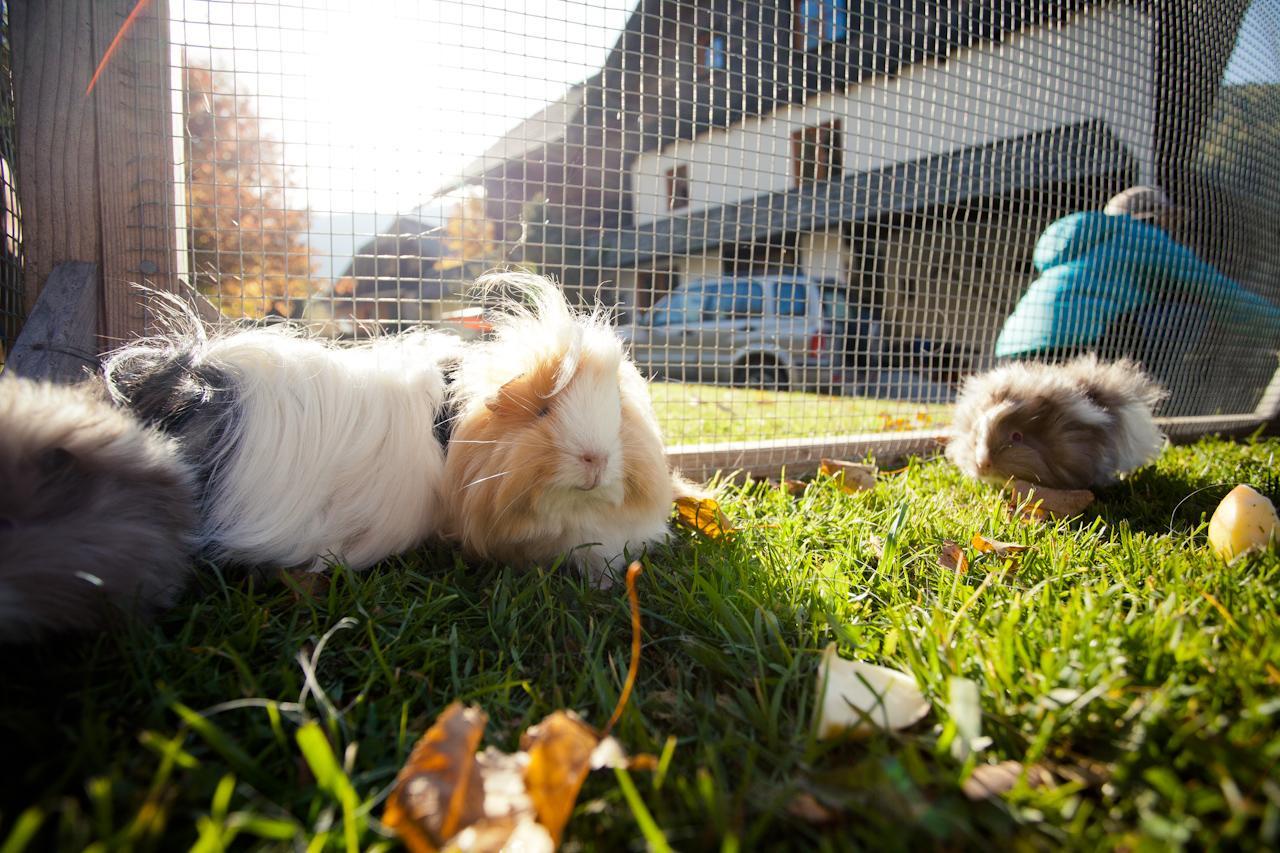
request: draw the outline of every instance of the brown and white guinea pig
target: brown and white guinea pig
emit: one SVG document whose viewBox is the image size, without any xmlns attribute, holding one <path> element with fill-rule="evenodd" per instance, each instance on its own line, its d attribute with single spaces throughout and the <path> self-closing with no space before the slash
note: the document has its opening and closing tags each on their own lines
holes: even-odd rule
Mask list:
<svg viewBox="0 0 1280 853">
<path fill-rule="evenodd" d="M 471 345 L 456 372 L 452 391 L 457 412 L 446 460 L 448 536 L 460 543 L 467 556 L 521 566 L 549 564 L 563 556 L 585 572 L 595 584 L 606 587 L 628 559 L 667 536 L 674 497 L 694 489 L 670 470 L 646 383 L 625 353 L 618 335 L 599 310 L 589 314 L 572 310 L 555 283 L 538 276 L 514 273 L 485 277 L 479 286 L 509 294 L 493 318 L 494 337 Z"/>
<path fill-rule="evenodd" d="M 414 546 L 439 532 L 444 451 L 432 428 L 444 404 L 444 364 L 456 354 L 460 340 L 442 332 L 417 331 L 347 346 L 310 338 L 285 325 L 266 328 L 209 328 L 187 311 L 175 309 L 167 333 L 120 348 L 106 357 L 103 373 L 113 397 L 179 441 L 183 453 L 196 466 L 200 480 L 199 548 L 208 558 L 247 566 L 321 569 L 336 559 L 357 570 Z"/>
<path fill-rule="evenodd" d="M 1152 410 L 1165 396 L 1164 390 L 1132 361 L 1103 362 L 1091 353 L 1060 365 L 1020 362 L 1005 365 L 966 380 L 957 399 L 946 454 L 966 475 L 1001 484 L 1013 477 L 1052 488 L 1084 488 L 1104 486 L 1155 459 L 1163 447 L 1164 438 L 1154 422 Z"/>
<path fill-rule="evenodd" d="M 0 642 L 28 641 L 51 633 L 99 628 L 114 609 L 146 611 L 172 604 L 190 572 L 196 520 L 195 477 L 174 443 L 110 403 L 97 382 L 62 387 L 7 375 L 0 378 Z"/>
</svg>

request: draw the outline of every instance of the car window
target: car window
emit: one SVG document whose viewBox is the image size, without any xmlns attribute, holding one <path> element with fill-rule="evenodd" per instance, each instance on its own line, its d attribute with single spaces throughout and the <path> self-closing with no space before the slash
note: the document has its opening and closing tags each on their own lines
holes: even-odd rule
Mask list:
<svg viewBox="0 0 1280 853">
<path fill-rule="evenodd" d="M 793 281 L 778 281 L 776 289 L 776 310 L 779 316 L 805 316 L 807 309 L 808 289 L 806 283 Z"/>
<path fill-rule="evenodd" d="M 823 288 L 821 302 L 823 319 L 841 321 L 849 318 L 849 306 L 844 297 L 835 290 L 830 288 Z"/>
<path fill-rule="evenodd" d="M 708 301 L 706 319 L 731 320 L 757 318 L 763 316 L 764 306 L 763 286 L 758 281 L 742 280 L 730 280 L 719 283 L 718 291 Z"/>
<path fill-rule="evenodd" d="M 698 282 L 667 295 L 657 302 L 648 314 L 650 325 L 655 327 L 683 325 L 699 321 L 709 296 L 706 283 Z"/>
</svg>

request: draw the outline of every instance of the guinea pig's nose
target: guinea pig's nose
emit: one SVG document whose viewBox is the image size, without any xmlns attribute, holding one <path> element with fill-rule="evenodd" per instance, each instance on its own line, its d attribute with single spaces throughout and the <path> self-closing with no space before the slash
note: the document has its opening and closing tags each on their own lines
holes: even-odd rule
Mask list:
<svg viewBox="0 0 1280 853">
<path fill-rule="evenodd" d="M 604 455 L 596 452 L 585 452 L 580 455 L 580 459 L 583 463 L 592 468 L 603 467 L 604 463 Z"/>
</svg>

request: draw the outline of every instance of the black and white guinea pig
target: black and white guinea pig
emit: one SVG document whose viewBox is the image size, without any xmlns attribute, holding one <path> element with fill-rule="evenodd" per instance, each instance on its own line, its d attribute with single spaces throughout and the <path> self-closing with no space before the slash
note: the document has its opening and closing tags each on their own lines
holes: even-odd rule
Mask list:
<svg viewBox="0 0 1280 853">
<path fill-rule="evenodd" d="M 494 337 L 470 345 L 452 387 L 457 414 L 445 467 L 450 491 L 446 532 L 471 557 L 498 560 L 514 566 L 550 565 L 562 556 L 586 571 L 593 583 L 606 586 L 624 568 L 622 556 L 635 557 L 648 546 L 666 538 L 674 497 L 694 489 L 670 469 L 645 380 L 624 352 L 622 342 L 603 314 L 574 311 L 554 283 L 537 275 L 507 274 L 485 278 L 480 285 L 507 295 L 493 319 Z"/>
<path fill-rule="evenodd" d="M 172 604 L 190 574 L 196 517 L 195 476 L 173 442 L 110 403 L 98 381 L 63 387 L 7 375 L 0 377 L 0 642 L 30 641 L 55 632 L 100 628 L 115 609 L 143 613 Z"/>
<path fill-rule="evenodd" d="M 1092 353 L 1060 365 L 1020 362 L 1005 365 L 967 379 L 957 399 L 945 455 L 968 476 L 999 483 L 1015 478 L 1049 487 L 1069 489 L 1103 486 L 1156 459 L 1165 441 L 1153 418 L 1153 409 L 1165 396 L 1164 390 L 1133 361 L 1102 362 Z"/>
<path fill-rule="evenodd" d="M 441 332 L 417 331 L 345 346 L 310 338 L 287 326 L 207 330 L 196 317 L 174 317 L 169 333 L 117 349 L 104 360 L 104 376 L 114 397 L 177 439 L 201 476 L 201 519 L 198 545 L 210 559 L 255 566 L 323 568 L 331 560 L 359 569 L 411 547 L 439 531 L 444 453 L 432 430 L 444 396 L 443 368 L 459 348 L 458 338 Z"/>
</svg>

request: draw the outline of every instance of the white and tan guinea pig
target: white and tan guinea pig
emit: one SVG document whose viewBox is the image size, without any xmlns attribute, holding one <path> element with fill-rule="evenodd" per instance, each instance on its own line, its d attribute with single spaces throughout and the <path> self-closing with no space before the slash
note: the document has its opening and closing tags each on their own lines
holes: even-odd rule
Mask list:
<svg viewBox="0 0 1280 853">
<path fill-rule="evenodd" d="M 448 533 L 469 557 L 497 560 L 515 566 L 548 565 L 563 557 L 585 570 L 594 583 L 606 587 L 623 568 L 623 557 L 631 558 L 667 536 L 674 497 L 693 488 L 670 470 L 645 380 L 626 356 L 620 339 L 601 313 L 586 314 L 573 311 L 556 285 L 543 277 L 505 273 L 481 280 L 480 287 L 510 295 L 494 315 L 494 337 L 471 345 L 459 366 L 452 390 L 457 413 L 446 462 Z"/>
<path fill-rule="evenodd" d="M 141 614 L 170 605 L 181 591 L 191 572 L 197 514 L 195 474 L 171 441 L 108 401 L 99 382 L 65 386 L 36 382 L 7 374 L 0 376 L 0 642 L 31 641 L 56 632 L 101 628 L 117 609 Z"/>
<path fill-rule="evenodd" d="M 1020 362 L 1009 364 L 967 379 L 958 396 L 946 452 L 947 457 L 969 476 L 999 483 L 1015 478 L 1054 488 L 1072 489 L 1105 486 L 1157 458 L 1165 441 L 1153 418 L 1152 410 L 1165 396 L 1164 390 L 1133 361 L 1102 362 L 1092 353 L 1060 365 Z"/>
<path fill-rule="evenodd" d="M 414 546 L 439 532 L 444 453 L 432 430 L 444 398 L 443 365 L 456 354 L 460 342 L 450 334 L 422 331 L 387 337 L 358 345 L 340 345 L 309 338 L 288 327 L 206 330 L 198 320 L 187 316 L 167 334 L 121 348 L 108 356 L 103 373 L 114 396 L 134 409 L 140 417 L 176 437 L 202 477 L 200 545 L 210 559 L 256 566 L 321 568 L 336 559 L 357 570 Z"/>
</svg>

